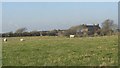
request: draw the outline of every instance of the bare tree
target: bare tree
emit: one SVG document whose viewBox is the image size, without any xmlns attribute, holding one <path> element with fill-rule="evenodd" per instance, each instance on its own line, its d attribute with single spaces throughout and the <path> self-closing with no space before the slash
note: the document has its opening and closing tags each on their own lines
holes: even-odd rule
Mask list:
<svg viewBox="0 0 120 68">
<path fill-rule="evenodd" d="M 24 27 L 25 28 L 20 28 L 15 31 L 15 33 L 22 33 L 26 31 L 28 29 Z"/>
<path fill-rule="evenodd" d="M 64 34 L 67 36 L 71 35 L 69 34 L 72 34 L 77 35 L 75 34 L 79 35 L 76 33 L 79 33 L 82 27 L 82 25 L 78 25 L 76 26 L 70 27 L 67 31 L 66 30 Z"/>
<path fill-rule="evenodd" d="M 113 31 L 114 26 L 113 28 L 114 24 L 113 20 L 108 19 L 106 20 L 102 23 L 102 32 L 105 36 L 106 35 L 110 34 L 110 36 Z"/>
</svg>

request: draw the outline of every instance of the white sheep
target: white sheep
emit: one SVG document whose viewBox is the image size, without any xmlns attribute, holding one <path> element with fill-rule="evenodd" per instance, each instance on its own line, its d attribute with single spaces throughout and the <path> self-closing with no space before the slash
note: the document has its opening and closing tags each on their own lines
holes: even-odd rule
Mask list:
<svg viewBox="0 0 120 68">
<path fill-rule="evenodd" d="M 74 35 L 70 35 L 70 38 L 74 38 L 76 36 Z"/>
<path fill-rule="evenodd" d="M 2 41 L 7 42 L 7 38 L 3 38 L 5 39 Z"/>
<path fill-rule="evenodd" d="M 26 41 L 24 39 L 20 39 L 20 41 Z"/>
</svg>

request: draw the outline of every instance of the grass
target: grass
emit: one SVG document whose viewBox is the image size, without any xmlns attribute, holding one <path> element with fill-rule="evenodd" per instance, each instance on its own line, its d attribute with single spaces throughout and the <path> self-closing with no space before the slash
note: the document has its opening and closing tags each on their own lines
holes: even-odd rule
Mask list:
<svg viewBox="0 0 120 68">
<path fill-rule="evenodd" d="M 22 42 L 19 41 L 19 40 L 21 37 L 15 37 L 8 38 L 8 40 L 7 42 L 3 42 L 2 51 L 2 62 L 3 66 L 113 66 L 118 65 L 118 38 L 117 36 L 113 36 L 95 37 L 90 37 L 78 38 L 74 38 L 56 37 L 52 37 L 44 36 L 46 37 L 22 37 L 23 38 L 26 40 Z"/>
</svg>

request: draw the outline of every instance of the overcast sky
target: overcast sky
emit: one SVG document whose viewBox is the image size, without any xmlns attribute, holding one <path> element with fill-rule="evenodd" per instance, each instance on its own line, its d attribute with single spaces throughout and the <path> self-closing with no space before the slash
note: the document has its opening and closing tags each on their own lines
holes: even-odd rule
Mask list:
<svg viewBox="0 0 120 68">
<path fill-rule="evenodd" d="M 114 20 L 114 23 L 118 24 L 118 3 L 116 2 L 12 2 L 5 2 L 3 3 L 2 4 L 2 32 L 7 32 L 14 31 L 19 28 L 25 27 L 29 30 L 27 31 L 38 30 L 44 30 L 61 29 L 66 29 L 72 26 L 78 25 L 81 24 L 101 24 L 104 20 L 109 19 Z"/>
</svg>

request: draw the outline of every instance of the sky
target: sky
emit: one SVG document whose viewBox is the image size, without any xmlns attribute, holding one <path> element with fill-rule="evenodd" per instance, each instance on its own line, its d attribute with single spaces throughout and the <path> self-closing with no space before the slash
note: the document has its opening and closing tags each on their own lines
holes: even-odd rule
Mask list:
<svg viewBox="0 0 120 68">
<path fill-rule="evenodd" d="M 40 30 L 44 30 L 61 29 L 67 29 L 71 27 L 72 26 L 83 24 L 100 24 L 106 20 L 106 19 L 110 19 L 114 21 L 114 23 L 118 24 L 118 3 L 116 2 L 3 2 L 2 5 L 2 32 L 8 32 L 13 31 L 13 32 L 17 29 L 24 27 L 25 27 L 29 30 L 28 31 Z"/>
<path fill-rule="evenodd" d="M 119 0 L 0 0 L 3 2 L 119 2 Z"/>
</svg>

